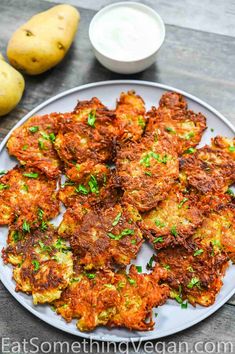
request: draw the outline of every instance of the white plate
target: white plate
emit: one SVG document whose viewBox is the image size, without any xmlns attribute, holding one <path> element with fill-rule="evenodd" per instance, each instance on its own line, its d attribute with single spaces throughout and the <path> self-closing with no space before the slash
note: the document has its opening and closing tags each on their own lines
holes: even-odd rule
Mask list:
<svg viewBox="0 0 235 354">
<path fill-rule="evenodd" d="M 59 316 L 52 311 L 49 306 L 33 306 L 31 297 L 24 294 L 15 292 L 15 284 L 12 278 L 12 270 L 10 265 L 4 265 L 2 259 L 0 261 L 0 278 L 2 282 L 16 300 L 32 313 L 41 319 L 55 327 L 72 334 L 96 340 L 113 341 L 133 341 L 155 339 L 169 335 L 190 327 L 206 318 L 222 306 L 235 292 L 235 265 L 231 265 L 228 270 L 224 279 L 224 284 L 221 291 L 218 295 L 215 304 L 208 308 L 198 306 L 194 309 L 190 304 L 187 309 L 183 309 L 174 301 L 168 300 L 166 304 L 153 311 L 159 315 L 156 319 L 156 325 L 153 331 L 147 332 L 130 331 L 123 329 L 109 329 L 102 327 L 98 328 L 92 332 L 87 333 L 83 333 L 77 330 L 75 324 L 75 320 L 68 324 Z M 220 134 L 229 137 L 233 137 L 235 132 L 234 127 L 219 113 L 207 104 L 191 95 L 171 87 L 159 84 L 142 81 L 125 80 L 121 81 L 111 81 L 94 83 L 82 86 L 69 90 L 50 99 L 40 105 L 26 115 L 16 126 L 20 125 L 33 115 L 49 113 L 55 111 L 65 112 L 72 110 L 75 106 L 77 100 L 89 99 L 95 95 L 105 104 L 111 108 L 115 106 L 115 102 L 122 91 L 134 90 L 145 99 L 147 109 L 153 105 L 157 105 L 160 96 L 167 90 L 173 90 L 182 93 L 187 99 L 190 108 L 196 112 L 201 111 L 207 118 L 207 122 L 208 128 L 204 134 L 200 146 L 210 142 L 210 137 Z M 6 143 L 11 131 L 0 146 L 0 170 L 7 170 L 12 168 L 16 164 L 15 160 L 9 157 L 6 148 Z M 135 263 L 139 265 L 145 266 L 154 252 L 149 245 L 144 244 Z M 0 249 L 6 245 L 7 228 L 1 227 Z M 214 132 L 210 131 L 213 127 Z"/>
</svg>

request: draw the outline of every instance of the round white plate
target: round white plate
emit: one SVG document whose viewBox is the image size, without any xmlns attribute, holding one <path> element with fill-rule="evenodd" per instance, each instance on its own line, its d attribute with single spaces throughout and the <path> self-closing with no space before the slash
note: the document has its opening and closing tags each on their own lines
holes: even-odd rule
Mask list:
<svg viewBox="0 0 235 354">
<path fill-rule="evenodd" d="M 33 306 L 31 297 L 24 294 L 15 292 L 15 284 L 12 278 L 12 271 L 11 266 L 3 264 L 2 258 L 0 261 L 0 278 L 2 282 L 16 300 L 32 313 L 41 319 L 55 327 L 72 334 L 96 340 L 113 341 L 133 341 L 155 339 L 169 335 L 190 327 L 206 318 L 222 306 L 235 292 L 235 265 L 231 265 L 228 270 L 224 279 L 224 284 L 221 291 L 218 295 L 215 304 L 208 308 L 198 306 L 194 309 L 190 304 L 187 309 L 183 309 L 174 301 L 168 300 L 166 304 L 152 311 L 158 314 L 154 331 L 146 332 L 131 331 L 124 329 L 109 329 L 102 327 L 88 333 L 84 333 L 77 330 L 75 320 L 68 324 L 59 316 L 52 311 L 49 306 Z M 37 107 L 20 120 L 16 126 L 19 126 L 27 120 L 30 116 L 37 114 L 44 114 L 52 112 L 63 112 L 70 111 L 75 107 L 77 100 L 91 99 L 94 95 L 110 108 L 114 108 L 116 100 L 122 91 L 134 90 L 145 99 L 147 110 L 153 105 L 157 105 L 161 95 L 166 91 L 172 90 L 182 93 L 187 99 L 190 108 L 196 112 L 202 112 L 207 118 L 207 122 L 208 128 L 203 136 L 200 146 L 210 142 L 210 138 L 219 134 L 229 137 L 233 137 L 235 132 L 234 127 L 218 112 L 207 104 L 191 95 L 171 87 L 150 82 L 127 80 L 120 81 L 111 81 L 89 84 L 72 89 L 58 95 L 48 100 Z M 12 168 L 17 162 L 7 154 L 6 143 L 11 131 L 0 146 L 0 170 L 7 170 Z M 153 249 L 146 243 L 142 248 L 138 255 L 137 259 L 134 263 L 145 267 L 153 253 Z M 7 228 L 0 227 L 0 251 L 6 244 Z M 214 129 L 213 133 L 210 129 Z"/>
</svg>

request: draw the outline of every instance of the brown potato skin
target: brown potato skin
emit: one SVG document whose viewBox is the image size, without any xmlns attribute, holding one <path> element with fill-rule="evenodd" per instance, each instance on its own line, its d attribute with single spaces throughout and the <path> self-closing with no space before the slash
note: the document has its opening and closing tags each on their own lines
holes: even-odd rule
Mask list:
<svg viewBox="0 0 235 354">
<path fill-rule="evenodd" d="M 8 44 L 7 51 L 8 59 L 13 67 L 30 75 L 38 75 L 50 69 L 59 63 L 63 59 L 70 47 L 77 31 L 80 15 L 76 8 L 69 5 L 64 4 L 62 5 L 55 6 L 46 11 L 34 15 L 29 21 L 25 23 L 14 32 Z"/>
<path fill-rule="evenodd" d="M 146 331 L 152 330 L 154 326 L 154 322 L 151 315 L 152 308 L 164 304 L 169 294 L 169 290 L 167 285 L 159 285 L 160 282 L 165 279 L 166 272 L 163 268 L 156 267 L 151 274 L 139 274 L 133 264 L 128 275 L 124 272 L 115 273 L 110 270 L 101 270 L 94 274 L 94 279 L 90 279 L 80 271 L 76 271 L 75 280 L 63 293 L 61 299 L 55 302 L 56 311 L 69 322 L 74 318 L 78 319 L 77 324 L 78 329 L 82 331 L 90 331 L 101 325 L 109 327 L 124 327 L 131 330 Z M 128 279 L 133 280 L 131 284 Z"/>
</svg>

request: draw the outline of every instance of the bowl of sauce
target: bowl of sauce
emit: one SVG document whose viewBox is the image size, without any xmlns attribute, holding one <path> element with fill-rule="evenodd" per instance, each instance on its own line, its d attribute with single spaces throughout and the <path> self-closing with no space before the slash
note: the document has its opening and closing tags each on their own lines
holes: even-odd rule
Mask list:
<svg viewBox="0 0 235 354">
<path fill-rule="evenodd" d="M 89 31 L 89 37 L 97 60 L 105 67 L 112 71 L 123 74 L 133 74 L 144 70 L 155 62 L 157 53 L 163 43 L 165 36 L 165 26 L 163 21 L 159 14 L 148 6 L 135 2 L 120 2 L 105 7 L 94 16 L 90 24 Z"/>
</svg>

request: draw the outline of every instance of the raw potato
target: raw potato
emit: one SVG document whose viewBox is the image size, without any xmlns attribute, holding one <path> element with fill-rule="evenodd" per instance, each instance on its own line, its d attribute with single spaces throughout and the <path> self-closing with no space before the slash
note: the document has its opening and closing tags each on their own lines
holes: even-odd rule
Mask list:
<svg viewBox="0 0 235 354">
<path fill-rule="evenodd" d="M 10 63 L 16 68 L 30 75 L 36 75 L 44 72 L 58 64 L 62 60 L 69 49 L 72 43 L 77 30 L 80 17 L 79 12 L 73 7 L 69 5 L 58 5 L 44 12 L 42 12 L 34 16 L 27 22 L 15 31 L 8 44 L 7 53 Z"/>
<path fill-rule="evenodd" d="M 6 62 L 5 62 L 3 57 L 0 53 L 0 116 L 6 115 L 8 113 L 18 104 L 22 96 L 24 90 L 25 84 L 23 76 L 16 70 Z"/>
</svg>

